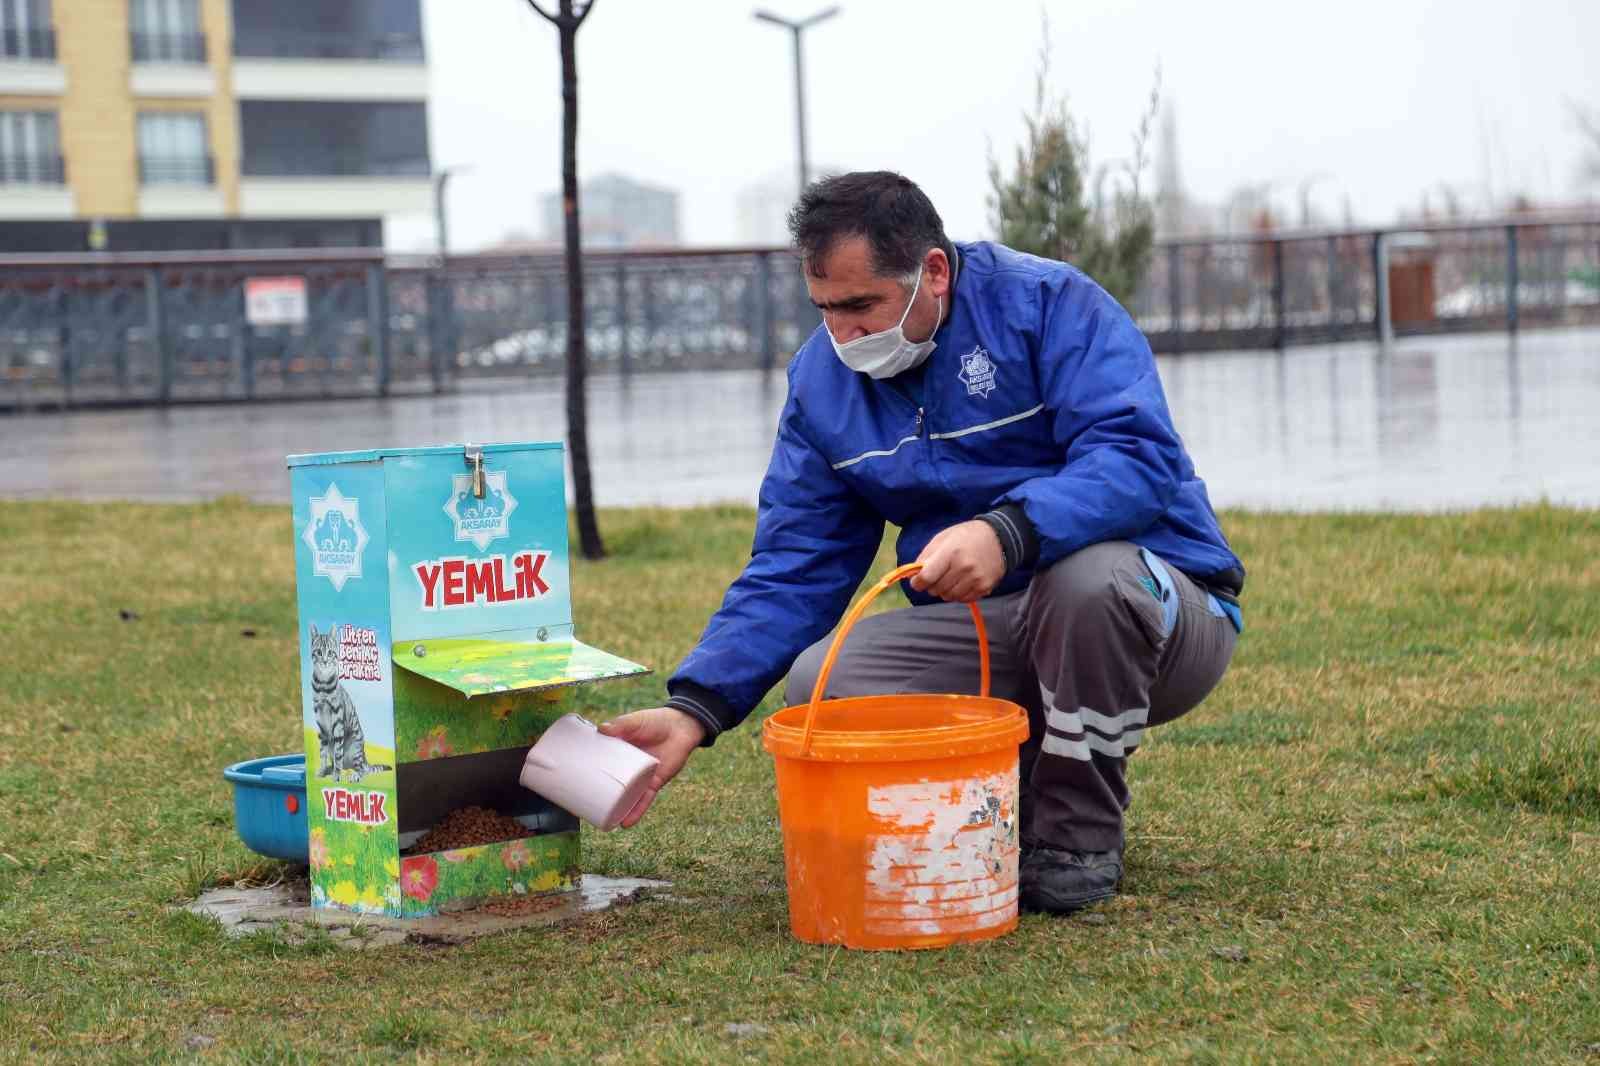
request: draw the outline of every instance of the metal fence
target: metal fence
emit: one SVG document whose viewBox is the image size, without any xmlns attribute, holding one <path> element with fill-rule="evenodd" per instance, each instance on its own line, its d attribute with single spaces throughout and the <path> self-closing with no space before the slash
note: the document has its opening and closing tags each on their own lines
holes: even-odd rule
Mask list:
<svg viewBox="0 0 1600 1066">
<path fill-rule="evenodd" d="M 374 251 L 0 257 L 0 409 L 139 403 L 385 395 L 392 391 L 443 390 L 472 379 L 562 373 L 567 335 L 566 275 L 559 257 L 452 258 L 446 262 L 387 259 Z M 596 372 L 693 368 L 772 367 L 797 348 L 819 320 L 807 297 L 797 258 L 787 250 L 593 254 L 586 256 L 587 348 Z M 252 289 L 286 282 L 299 293 L 301 310 L 269 325 L 248 306 Z"/>
<path fill-rule="evenodd" d="M 1211 238 L 1174 241 L 1158 245 L 1147 281 L 1129 307 L 1158 352 L 1282 347 L 1339 340 L 1600 322 L 1600 217 L 1596 218 L 1427 226 L 1405 229 L 1303 233 L 1251 238 Z"/>
<path fill-rule="evenodd" d="M 797 256 L 786 250 L 587 254 L 585 272 L 587 319 L 586 345 L 591 367 L 625 373 L 641 369 L 771 367 L 797 349 L 819 320 L 807 296 Z M 419 317 L 447 322 L 454 335 L 439 341 L 453 354 L 448 371 L 459 376 L 562 371 L 566 347 L 567 305 L 564 264 L 559 257 L 513 259 L 452 259 L 446 268 L 408 268 L 396 272 L 397 290 Z M 431 305 L 418 294 L 435 291 Z"/>
<path fill-rule="evenodd" d="M 385 257 L 376 251 L 0 257 L 0 409 L 135 403 L 369 395 L 449 389 L 466 380 L 562 373 L 567 327 L 565 274 L 559 256 L 453 257 L 446 261 Z M 1130 306 L 1158 352 L 1251 348 L 1442 331 L 1501 329 L 1600 321 L 1600 223 L 1599 219 L 1179 241 L 1158 246 L 1149 278 Z M 590 253 L 586 256 L 587 348 L 595 372 L 772 367 L 785 361 L 817 323 L 793 252 L 781 249 Z M 288 278 L 299 308 L 285 319 L 250 312 L 250 293 Z"/>
</svg>

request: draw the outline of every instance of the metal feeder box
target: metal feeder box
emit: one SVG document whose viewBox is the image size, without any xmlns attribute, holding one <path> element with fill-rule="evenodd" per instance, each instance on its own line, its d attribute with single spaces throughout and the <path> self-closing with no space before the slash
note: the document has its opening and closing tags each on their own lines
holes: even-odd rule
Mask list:
<svg viewBox="0 0 1600 1066">
<path fill-rule="evenodd" d="M 517 784 L 518 772 L 528 748 L 563 711 L 556 705 L 566 687 L 645 673 L 645 668 L 583 644 L 575 637 L 570 590 L 563 446 L 559 442 L 378 450 L 291 456 L 306 772 L 306 810 L 313 902 L 318 906 L 403 917 L 422 916 L 484 898 L 575 888 L 580 866 L 578 823 L 572 815 Z M 527 833 L 518 838 L 424 854 L 413 853 L 420 838 L 454 810 L 476 805 L 521 822 Z"/>
</svg>

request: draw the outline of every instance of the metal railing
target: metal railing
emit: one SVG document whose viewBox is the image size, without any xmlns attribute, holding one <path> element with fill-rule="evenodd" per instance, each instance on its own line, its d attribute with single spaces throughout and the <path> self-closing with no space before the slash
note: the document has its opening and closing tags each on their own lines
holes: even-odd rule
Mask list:
<svg viewBox="0 0 1600 1066">
<path fill-rule="evenodd" d="M 562 374 L 568 329 L 565 271 L 558 254 L 388 258 L 376 250 L 0 257 L 0 408 L 362 395 L 448 390 L 470 381 Z M 1252 348 L 1409 334 L 1600 322 L 1600 218 L 1178 242 L 1158 246 L 1150 278 L 1129 306 L 1159 352 Z M 595 373 L 778 367 L 818 323 L 793 251 L 768 248 L 586 254 L 587 352 Z M 301 278 L 307 310 L 303 321 L 266 325 L 247 308 L 252 278 Z"/>
<path fill-rule="evenodd" d="M 60 154 L 0 154 L 0 185 L 13 184 L 29 184 L 62 185 L 66 182 L 65 160 Z"/>
<path fill-rule="evenodd" d="M 208 154 L 204 156 L 183 156 L 163 157 L 141 156 L 139 160 L 139 172 L 141 185 L 165 185 L 169 184 L 209 186 L 215 184 L 215 166 L 213 157 Z"/>
<path fill-rule="evenodd" d="M 131 33 L 131 52 L 134 62 L 195 63 L 205 63 L 207 59 L 207 46 L 205 36 L 199 32 L 187 33 L 151 33 L 135 31 Z"/>
<path fill-rule="evenodd" d="M 427 178 L 432 171 L 427 156 L 385 160 L 351 154 L 330 156 L 313 154 L 290 156 L 257 155 L 246 155 L 242 161 L 242 175 L 246 177 L 406 177 Z"/>
<path fill-rule="evenodd" d="M 1431 225 L 1380 230 L 1293 233 L 1250 238 L 1198 238 L 1159 243 L 1147 279 L 1129 307 L 1157 351 L 1172 352 L 1234 348 L 1262 348 L 1353 339 L 1600 321 L 1600 216 Z"/>
<path fill-rule="evenodd" d="M 86 405 L 390 394 L 394 391 L 445 390 L 474 379 L 562 374 L 566 339 L 566 283 L 560 257 L 477 257 L 448 261 L 389 259 L 374 250 L 302 252 L 0 256 L 0 410 Z M 794 256 L 785 249 L 587 255 L 588 353 L 596 373 L 686 368 L 772 366 L 798 346 L 816 323 Z M 252 278 L 301 278 L 307 307 L 303 322 L 268 325 L 253 322 L 247 304 Z"/>
<path fill-rule="evenodd" d="M 423 41 L 420 35 L 400 34 L 371 35 L 285 30 L 265 32 L 235 28 L 234 55 L 245 58 L 375 59 L 403 62 L 423 62 L 425 57 Z"/>
<path fill-rule="evenodd" d="M 37 29 L 21 30 L 8 28 L 0 31 L 0 57 L 14 59 L 41 60 L 53 61 L 57 58 L 56 35 L 53 29 Z"/>
</svg>

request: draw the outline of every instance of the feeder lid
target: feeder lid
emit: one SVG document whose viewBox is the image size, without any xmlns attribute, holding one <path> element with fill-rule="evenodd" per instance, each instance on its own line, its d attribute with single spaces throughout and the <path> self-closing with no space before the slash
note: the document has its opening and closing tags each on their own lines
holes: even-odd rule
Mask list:
<svg viewBox="0 0 1600 1066">
<path fill-rule="evenodd" d="M 503 633 L 394 642 L 392 659 L 397 666 L 456 690 L 468 697 L 497 693 L 544 690 L 649 673 L 649 669 L 568 637 L 543 641 Z"/>
<path fill-rule="evenodd" d="M 396 447 L 317 453 L 294 454 L 286 457 L 287 467 L 313 466 L 376 461 L 388 458 L 446 455 L 460 457 L 464 444 L 449 444 L 434 446 L 412 447 Z M 501 453 L 560 449 L 564 446 L 559 441 L 488 444 L 482 445 L 481 452 L 486 455 Z"/>
</svg>

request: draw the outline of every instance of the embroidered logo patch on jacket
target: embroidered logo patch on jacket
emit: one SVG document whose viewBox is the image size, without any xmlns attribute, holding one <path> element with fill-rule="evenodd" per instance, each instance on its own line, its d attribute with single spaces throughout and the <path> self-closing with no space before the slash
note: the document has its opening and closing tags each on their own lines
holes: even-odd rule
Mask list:
<svg viewBox="0 0 1600 1066">
<path fill-rule="evenodd" d="M 958 374 L 959 379 L 966 384 L 969 395 L 980 395 L 986 399 L 996 386 L 996 368 L 985 349 L 980 346 L 961 358 L 961 368 Z"/>
</svg>

